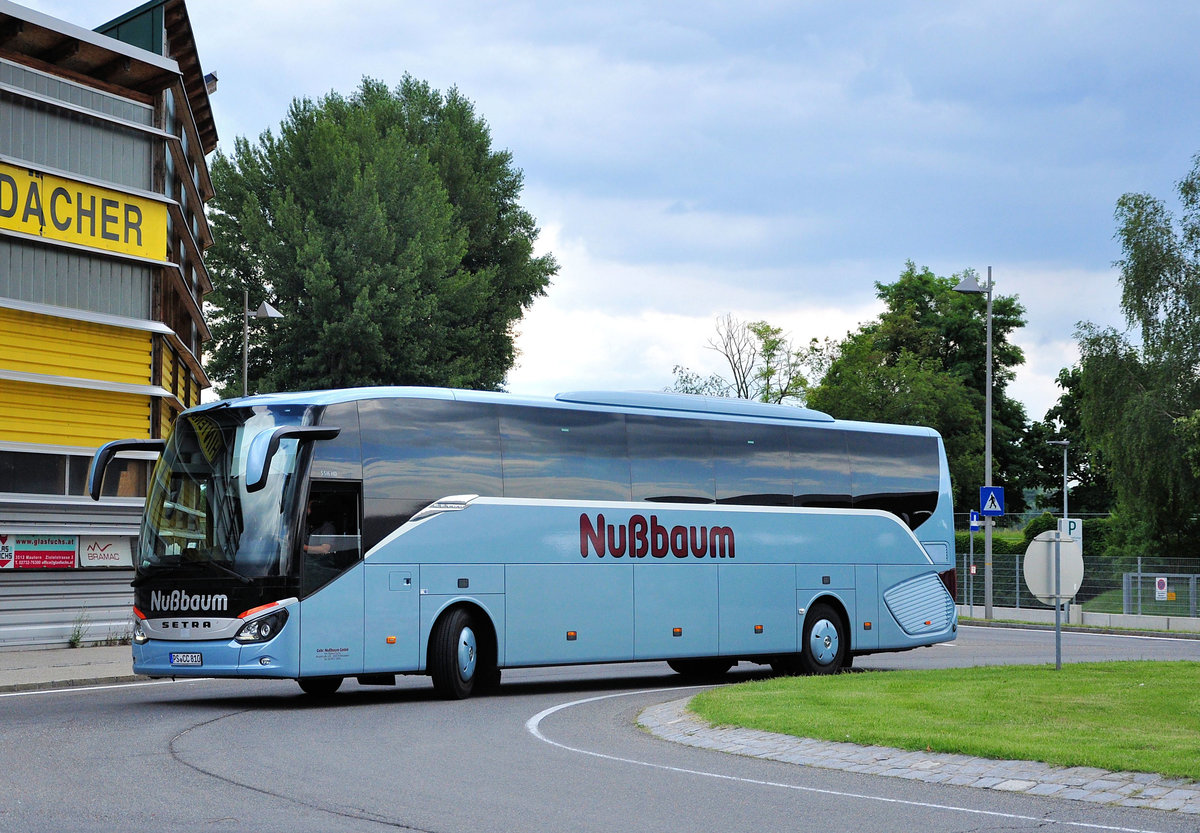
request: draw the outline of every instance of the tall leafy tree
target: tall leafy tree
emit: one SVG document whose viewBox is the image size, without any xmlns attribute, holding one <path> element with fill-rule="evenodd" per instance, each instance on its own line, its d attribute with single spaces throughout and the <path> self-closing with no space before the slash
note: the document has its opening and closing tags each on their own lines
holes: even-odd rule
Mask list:
<svg viewBox="0 0 1200 833">
<path fill-rule="evenodd" d="M 1029 426 L 1024 444 L 1035 465 L 1033 485 L 1038 487 L 1037 507 L 1053 511 L 1061 509 L 1063 481 L 1062 448 L 1048 445 L 1048 441 L 1065 439 L 1070 442 L 1067 455 L 1069 499 L 1069 509 L 1073 515 L 1108 514 L 1113 508 L 1115 498 L 1107 470 L 1097 449 L 1084 432 L 1080 408 L 1082 369 L 1077 367 L 1061 369 L 1056 382 L 1063 391 L 1055 405 L 1048 410 L 1043 420 Z"/>
<path fill-rule="evenodd" d="M 250 391 L 394 384 L 440 385 L 490 389 L 500 387 L 515 358 L 512 328 L 535 297 L 543 294 L 558 266 L 551 255 L 534 256 L 535 220 L 518 202 L 523 180 L 508 151 L 493 150 L 488 126 L 456 88 L 444 94 L 407 75 L 395 89 L 369 78 L 348 98 L 333 92 L 317 101 L 295 99 L 276 136 L 266 130 L 255 143 L 238 137 L 231 157 L 219 152 L 211 167 L 216 197 L 209 203 L 214 241 L 207 258 L 215 288 L 210 296 L 214 338 L 207 367 L 224 394 L 241 392 L 243 291 L 249 290 L 251 311 L 264 299 L 284 313 L 281 320 L 251 323 Z"/>
<path fill-rule="evenodd" d="M 808 405 L 841 418 L 933 426 L 943 435 L 958 506 L 976 506 L 984 475 L 984 414 L 986 390 L 986 302 L 984 296 L 959 293 L 953 290 L 964 275 L 941 277 L 909 260 L 899 278 L 891 284 L 876 283 L 878 296 L 887 307 L 877 320 L 866 323 L 842 342 L 823 379 L 809 394 Z M 1014 296 L 993 296 L 993 482 L 1006 486 L 1006 510 L 1022 512 L 1025 504 L 1022 492 L 1030 477 L 1031 461 L 1022 446 L 1026 417 L 1023 405 L 1007 395 L 1006 388 L 1024 357 L 1009 336 L 1024 323 L 1024 309 Z"/>
<path fill-rule="evenodd" d="M 1117 262 L 1122 286 L 1122 307 L 1131 332 L 1085 325 L 1078 328 L 1081 356 L 1080 414 L 1084 430 L 1095 443 L 1112 477 L 1122 529 L 1117 537 L 1129 556 L 1134 550 L 1176 556 L 1193 553 L 1200 540 L 1200 415 L 1200 155 L 1196 156 L 1191 171 L 1176 185 L 1183 212 L 1179 218 L 1159 199 L 1144 193 L 1128 193 L 1119 198 L 1115 212 L 1123 257 Z"/>
</svg>

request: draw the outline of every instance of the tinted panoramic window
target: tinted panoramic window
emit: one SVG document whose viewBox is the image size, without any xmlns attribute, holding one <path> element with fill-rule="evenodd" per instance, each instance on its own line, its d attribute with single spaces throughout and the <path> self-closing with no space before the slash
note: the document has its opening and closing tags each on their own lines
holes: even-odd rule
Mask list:
<svg viewBox="0 0 1200 833">
<path fill-rule="evenodd" d="M 847 432 L 846 437 L 851 459 L 853 501 L 855 508 L 881 509 L 899 515 L 912 529 L 926 520 L 936 507 L 939 483 L 939 462 L 937 441 L 935 437 Z"/>
<path fill-rule="evenodd" d="M 850 471 L 844 431 L 805 427 L 788 429 L 789 444 L 791 452 L 794 496 L 794 505 L 807 507 L 848 508 L 852 505 Z"/>
<path fill-rule="evenodd" d="M 365 400 L 359 403 L 365 490 L 367 498 L 407 503 L 416 502 L 426 504 L 444 496 L 462 494 L 497 496 L 501 494 L 500 446 L 496 406 L 486 404 L 433 400 L 398 399 Z"/>
<path fill-rule="evenodd" d="M 793 501 L 793 483 L 788 442 L 786 429 L 781 426 L 725 422 L 708 422 L 711 439 L 717 502 L 722 503 L 773 506 L 791 506 Z"/>
<path fill-rule="evenodd" d="M 634 500 L 665 502 L 710 503 L 715 501 L 715 492 L 708 423 L 684 418 L 654 418 L 628 414 L 626 418 Z"/>
<path fill-rule="evenodd" d="M 623 415 L 543 408 L 501 406 L 500 411 L 500 432 L 505 496 L 557 499 L 630 500 L 630 466 L 626 449 L 625 420 Z"/>
</svg>

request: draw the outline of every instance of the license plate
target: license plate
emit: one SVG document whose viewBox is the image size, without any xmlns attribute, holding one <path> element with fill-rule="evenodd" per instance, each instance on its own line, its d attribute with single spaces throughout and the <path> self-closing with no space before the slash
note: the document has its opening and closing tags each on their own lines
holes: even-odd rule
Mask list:
<svg viewBox="0 0 1200 833">
<path fill-rule="evenodd" d="M 173 666 L 202 666 L 202 654 L 197 652 L 189 652 L 185 653 L 170 653 L 170 664 Z"/>
</svg>

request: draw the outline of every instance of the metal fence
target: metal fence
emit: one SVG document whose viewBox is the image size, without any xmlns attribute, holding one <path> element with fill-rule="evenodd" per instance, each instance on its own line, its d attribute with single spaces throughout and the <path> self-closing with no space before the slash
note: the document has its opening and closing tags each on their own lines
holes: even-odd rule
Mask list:
<svg viewBox="0 0 1200 833">
<path fill-rule="evenodd" d="M 1196 617 L 1200 611 L 1200 558 L 1110 559 L 1084 554 L 1084 581 L 1073 602 L 1087 612 L 1176 617 Z M 1024 581 L 1023 554 L 993 554 L 993 606 L 1003 608 L 1052 610 L 1053 606 L 1042 603 L 1032 595 Z M 984 573 L 984 554 L 977 550 L 973 554 L 974 574 L 968 552 L 957 553 L 958 603 L 967 607 L 967 616 L 982 616 L 985 602 Z"/>
</svg>

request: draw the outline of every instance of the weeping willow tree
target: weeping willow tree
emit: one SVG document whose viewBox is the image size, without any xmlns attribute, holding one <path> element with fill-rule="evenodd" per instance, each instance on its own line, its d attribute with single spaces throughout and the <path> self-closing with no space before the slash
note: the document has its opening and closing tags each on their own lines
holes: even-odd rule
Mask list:
<svg viewBox="0 0 1200 833">
<path fill-rule="evenodd" d="M 1196 156 L 1191 171 L 1176 186 L 1182 209 L 1178 217 L 1162 200 L 1145 193 L 1124 194 L 1116 204 L 1117 233 L 1124 256 L 1119 260 L 1123 312 L 1130 328 L 1125 332 L 1083 324 L 1077 333 L 1081 350 L 1080 413 L 1086 440 L 1098 450 L 1109 472 L 1116 497 L 1119 532 L 1112 540 L 1126 556 L 1196 557 L 1196 544 L 1200 542 L 1200 156 Z"/>
</svg>

